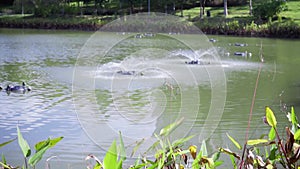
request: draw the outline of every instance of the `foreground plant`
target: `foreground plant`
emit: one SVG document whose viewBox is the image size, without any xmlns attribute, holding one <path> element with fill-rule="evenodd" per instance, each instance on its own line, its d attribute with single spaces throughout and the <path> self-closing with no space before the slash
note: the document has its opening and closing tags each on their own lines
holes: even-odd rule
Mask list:
<svg viewBox="0 0 300 169">
<path fill-rule="evenodd" d="M 213 169 L 222 164 L 222 161 L 218 161 L 221 152 L 217 152 L 210 157 L 208 155 L 205 141 L 203 141 L 199 153 L 197 150 L 197 146 L 193 145 L 186 149 L 182 148 L 185 143 L 195 136 L 194 135 L 175 140 L 176 141 L 171 142 L 169 138 L 170 134 L 183 122 L 183 117 L 177 121 L 161 129 L 159 134 L 154 134 L 157 139 L 157 141 L 153 143 L 153 145 L 149 147 L 145 153 L 141 154 L 134 164 L 130 166 L 130 169 L 139 169 L 143 168 L 152 169 L 178 169 L 191 168 L 196 169 L 200 168 Z M 93 155 L 87 155 L 86 160 L 94 159 L 96 164 L 87 166 L 87 168 L 92 169 L 121 169 L 123 161 L 126 160 L 125 155 L 126 157 L 125 150 L 121 134 L 120 135 L 120 144 L 118 147 L 115 140 L 113 142 L 102 161 Z M 134 147 L 130 157 L 132 157 L 143 142 L 143 139 Z M 153 157 L 147 157 L 147 154 L 151 153 L 155 152 Z"/>
<path fill-rule="evenodd" d="M 291 123 L 291 128 L 286 126 L 286 139 L 284 139 L 279 135 L 277 127 L 277 121 L 275 116 L 273 112 L 270 107 L 266 107 L 266 112 L 265 121 L 271 128 L 268 134 L 268 139 L 261 138 L 247 141 L 246 150 L 246 154 L 245 159 L 241 158 L 237 153 L 235 153 L 228 149 L 220 148 L 220 151 L 230 156 L 232 163 L 234 168 L 237 168 L 239 160 L 240 162 L 240 168 L 250 169 L 253 168 L 266 168 L 270 169 L 275 168 L 280 164 L 283 168 L 292 169 L 300 168 L 299 158 L 300 160 L 300 133 L 299 124 L 296 116 L 293 107 L 291 107 L 291 111 L 287 115 Z M 228 135 L 229 139 L 233 142 L 236 147 L 241 150 L 240 144 Z M 263 155 L 261 152 L 262 148 L 265 152 Z"/>
<path fill-rule="evenodd" d="M 35 168 L 36 164 L 41 160 L 46 151 L 54 146 L 60 141 L 64 138 L 63 137 L 59 137 L 52 139 L 48 138 L 48 139 L 37 143 L 36 145 L 35 143 L 35 154 L 31 156 L 31 150 L 29 146 L 27 141 L 23 138 L 22 134 L 20 131 L 19 127 L 17 125 L 17 138 L 10 140 L 1 144 L 0 143 L 0 147 L 4 146 L 12 142 L 17 139 L 18 141 L 18 143 L 22 151 L 24 158 L 25 164 L 21 167 L 26 169 L 29 168 L 29 164 L 32 168 Z M 10 169 L 21 168 L 19 167 L 13 167 L 7 163 L 4 155 L 2 155 L 2 162 L 0 162 L 0 166 L 1 165 L 3 169 Z"/>
</svg>

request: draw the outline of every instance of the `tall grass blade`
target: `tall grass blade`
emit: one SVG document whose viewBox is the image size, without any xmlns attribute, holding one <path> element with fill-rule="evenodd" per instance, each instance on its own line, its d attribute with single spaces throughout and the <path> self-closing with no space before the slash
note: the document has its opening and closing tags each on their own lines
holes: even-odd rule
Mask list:
<svg viewBox="0 0 300 169">
<path fill-rule="evenodd" d="M 267 143 L 269 141 L 265 139 L 257 139 L 255 140 L 248 140 L 247 143 L 248 145 L 253 146 L 258 145 L 263 143 Z"/>
<path fill-rule="evenodd" d="M 124 144 L 121 132 L 119 132 L 120 142 L 120 146 L 119 150 L 120 148 L 119 152 L 120 156 L 120 160 L 124 161 L 125 159 L 126 161 L 126 153 Z"/>
<path fill-rule="evenodd" d="M 182 116 L 182 118 L 175 122 L 170 124 L 162 129 L 161 128 L 160 135 L 161 136 L 167 136 L 173 131 L 182 123 L 184 118 Z"/>
<path fill-rule="evenodd" d="M 131 157 L 133 157 L 135 153 L 145 140 L 145 139 L 140 140 L 142 141 L 137 142 L 136 146 L 134 147 L 132 153 L 131 152 Z"/>
<path fill-rule="evenodd" d="M 31 151 L 29 146 L 27 142 L 23 137 L 18 126 L 17 127 L 18 143 L 22 151 L 23 155 L 25 158 L 30 156 L 31 155 Z"/>
<path fill-rule="evenodd" d="M 226 134 L 227 136 L 236 147 L 240 150 L 242 149 L 241 145 L 232 137 L 227 133 Z"/>
<path fill-rule="evenodd" d="M 0 148 L 16 140 L 18 138 L 13 138 L 15 139 L 12 139 L 8 141 L 4 142 L 0 144 Z"/>
<path fill-rule="evenodd" d="M 202 141 L 200 152 L 201 151 L 202 152 L 202 156 L 203 156 L 207 157 L 208 155 L 206 144 L 205 140 Z"/>
</svg>

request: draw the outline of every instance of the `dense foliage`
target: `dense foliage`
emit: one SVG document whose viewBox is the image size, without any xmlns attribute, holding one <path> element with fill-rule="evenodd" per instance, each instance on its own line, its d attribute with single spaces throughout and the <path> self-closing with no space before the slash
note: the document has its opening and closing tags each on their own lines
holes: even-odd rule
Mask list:
<svg viewBox="0 0 300 169">
<path fill-rule="evenodd" d="M 281 0 L 270 0 L 266 1 L 262 1 L 256 5 L 253 11 L 254 16 L 258 18 L 266 20 L 266 19 L 271 18 L 275 16 L 285 9 L 286 9 L 285 1 Z"/>
</svg>

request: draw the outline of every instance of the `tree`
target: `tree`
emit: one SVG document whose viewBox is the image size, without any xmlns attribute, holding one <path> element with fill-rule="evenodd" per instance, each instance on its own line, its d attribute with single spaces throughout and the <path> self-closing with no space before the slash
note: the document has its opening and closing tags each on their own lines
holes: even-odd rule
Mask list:
<svg viewBox="0 0 300 169">
<path fill-rule="evenodd" d="M 204 14 L 205 6 L 206 0 L 200 0 L 200 18 L 203 18 Z"/>
<path fill-rule="evenodd" d="M 227 0 L 224 0 L 224 15 L 225 17 L 228 16 L 227 2 Z"/>
<path fill-rule="evenodd" d="M 249 15 L 252 15 L 253 13 L 253 11 L 252 0 L 249 0 Z"/>
</svg>

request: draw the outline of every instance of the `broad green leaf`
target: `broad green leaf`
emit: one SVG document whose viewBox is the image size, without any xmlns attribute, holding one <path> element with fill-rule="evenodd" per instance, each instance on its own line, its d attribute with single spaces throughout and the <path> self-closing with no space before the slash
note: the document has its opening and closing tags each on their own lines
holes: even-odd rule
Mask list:
<svg viewBox="0 0 300 169">
<path fill-rule="evenodd" d="M 269 132 L 268 136 L 270 141 L 274 140 L 276 136 L 276 132 L 274 128 L 272 127 Z"/>
<path fill-rule="evenodd" d="M 50 138 L 44 141 L 42 141 L 38 143 L 35 145 L 36 151 L 36 153 L 31 157 L 30 158 L 28 162 L 30 165 L 35 166 L 42 158 L 45 152 L 49 149 L 54 146 L 60 141 L 64 138 L 62 137 L 56 137 L 58 138 L 50 139 Z"/>
<path fill-rule="evenodd" d="M 241 145 L 233 138 L 227 133 L 226 132 L 227 137 L 231 140 L 232 144 L 233 142 L 235 146 L 240 150 L 242 149 Z"/>
<path fill-rule="evenodd" d="M 18 126 L 17 127 L 18 143 L 23 153 L 24 158 L 25 157 L 29 157 L 31 153 L 30 147 L 29 146 L 27 142 L 23 137 Z"/>
<path fill-rule="evenodd" d="M 167 136 L 173 131 L 182 123 L 184 118 L 182 116 L 182 118 L 175 122 L 170 124 L 162 129 L 160 131 L 160 136 Z"/>
<path fill-rule="evenodd" d="M 121 159 L 117 164 L 117 168 L 115 169 L 122 169 L 123 160 Z"/>
<path fill-rule="evenodd" d="M 221 152 L 219 151 L 215 153 L 214 152 L 212 159 L 213 157 L 213 161 L 216 162 L 218 159 L 219 161 L 220 155 Z"/>
<path fill-rule="evenodd" d="M 50 144 L 50 138 L 46 139 L 48 140 L 41 141 L 35 144 L 35 148 L 36 152 L 37 152 L 46 147 Z"/>
<path fill-rule="evenodd" d="M 295 132 L 294 136 L 295 141 L 296 140 L 300 140 L 300 129 L 299 129 Z"/>
<path fill-rule="evenodd" d="M 4 142 L 0 144 L 0 147 L 2 147 L 16 140 L 18 138 L 14 138 L 14 139 Z"/>
<path fill-rule="evenodd" d="M 64 138 L 62 137 L 56 137 L 58 138 L 51 139 L 49 138 L 46 140 L 39 142 L 36 144 L 35 145 L 36 152 L 37 152 L 44 148 L 45 147 L 49 146 L 47 145 L 51 146 L 49 148 L 53 147 L 54 146 L 60 141 Z"/>
<path fill-rule="evenodd" d="M 270 107 L 267 106 L 266 109 L 266 117 L 268 124 L 272 127 L 276 129 L 276 127 L 277 123 L 276 118 L 273 112 L 270 108 Z"/>
<path fill-rule="evenodd" d="M 206 156 L 208 156 L 206 144 L 205 140 L 203 140 L 202 143 L 200 151 L 202 152 L 202 156 L 208 157 Z"/>
<path fill-rule="evenodd" d="M 116 141 L 114 140 L 112 144 L 106 154 L 103 161 L 104 165 L 103 163 L 105 169 L 117 169 L 117 150 Z"/>
<path fill-rule="evenodd" d="M 65 137 L 60 136 L 62 137 L 53 138 L 55 139 L 50 139 L 50 148 L 54 146 Z"/>
<path fill-rule="evenodd" d="M 214 167 L 217 167 L 223 164 L 225 162 L 223 161 L 215 161 L 214 163 Z"/>
<path fill-rule="evenodd" d="M 265 139 L 257 139 L 255 140 L 248 140 L 247 143 L 248 145 L 253 146 L 263 143 L 267 143 L 269 141 Z"/>
<path fill-rule="evenodd" d="M 32 156 L 29 158 L 28 163 L 33 166 L 34 166 L 42 159 L 43 155 L 47 150 L 48 149 L 50 148 L 50 145 L 47 146 L 41 149 Z"/>
</svg>

